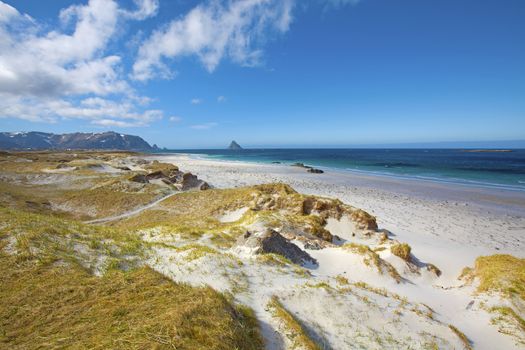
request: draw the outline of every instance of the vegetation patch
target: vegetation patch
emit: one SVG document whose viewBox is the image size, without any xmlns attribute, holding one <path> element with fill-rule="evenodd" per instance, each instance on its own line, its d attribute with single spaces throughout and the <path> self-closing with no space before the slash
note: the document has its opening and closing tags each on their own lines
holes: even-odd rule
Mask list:
<svg viewBox="0 0 525 350">
<path fill-rule="evenodd" d="M 310 338 L 302 324 L 285 308 L 276 296 L 273 296 L 269 302 L 268 307 L 272 310 L 274 317 L 276 317 L 283 322 L 284 326 L 289 332 L 289 337 L 293 344 L 293 348 L 298 348 L 310 350 L 321 350 L 321 348 L 315 341 Z"/>
<path fill-rule="evenodd" d="M 254 316 L 245 309 L 234 306 L 222 295 L 210 288 L 194 288 L 187 285 L 174 283 L 148 268 L 143 268 L 129 272 L 114 271 L 102 277 L 92 276 L 79 266 L 39 265 L 29 261 L 17 263 L 15 258 L 0 253 L 2 282 L 0 286 L 0 347 L 12 349 L 39 349 L 51 346 L 55 348 L 89 348 L 108 349 L 112 348 L 145 349 L 264 349 Z"/>
<path fill-rule="evenodd" d="M 472 350 L 473 349 L 471 345 L 470 341 L 464 333 L 459 330 L 459 329 L 452 325 L 449 325 L 449 328 L 456 334 L 463 344 L 464 345 L 464 349 L 468 350 Z"/>
<path fill-rule="evenodd" d="M 492 323 L 499 326 L 499 332 L 510 335 L 516 337 L 521 344 L 525 344 L 525 320 L 516 313 L 511 307 L 505 306 L 497 306 L 490 308 L 490 312 L 497 314 L 497 316 L 492 319 Z"/>
<path fill-rule="evenodd" d="M 393 255 L 395 255 L 408 262 L 410 261 L 411 247 L 406 243 L 398 243 L 400 244 L 395 244 L 390 247 L 391 251 Z"/>
<path fill-rule="evenodd" d="M 469 280 L 475 278 L 479 278 L 479 284 L 477 288 L 477 292 L 499 292 L 503 294 L 507 297 L 518 297 L 522 300 L 525 300 L 525 259 L 521 259 L 510 255 L 498 254 L 499 255 L 483 256 L 476 258 L 474 269 L 468 268 L 464 269 L 460 277 Z"/>
<path fill-rule="evenodd" d="M 236 306 L 223 295 L 209 288 L 194 288 L 188 285 L 174 283 L 140 263 L 146 248 L 138 236 L 119 229 L 87 225 L 76 221 L 4 208 L 0 209 L 0 252 L 0 348 L 17 349 L 65 348 L 130 349 L 262 349 L 263 345 L 254 316 L 247 308 Z M 100 277 L 94 276 L 88 264 L 102 262 L 105 266 L 105 273 Z M 12 243 L 12 249 L 4 248 Z"/>
<path fill-rule="evenodd" d="M 364 263 L 369 266 L 372 265 L 377 268 L 378 272 L 382 274 L 385 269 L 390 276 L 398 282 L 402 279 L 397 270 L 389 263 L 380 258 L 380 256 L 375 252 L 371 250 L 368 246 L 360 244 L 352 243 L 345 243 L 342 247 L 343 249 L 348 250 L 354 253 L 364 256 Z"/>
</svg>

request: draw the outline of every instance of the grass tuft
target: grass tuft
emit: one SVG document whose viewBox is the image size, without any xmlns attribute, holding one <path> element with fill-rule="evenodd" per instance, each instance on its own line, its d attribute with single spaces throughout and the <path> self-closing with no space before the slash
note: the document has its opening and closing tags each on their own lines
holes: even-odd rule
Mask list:
<svg viewBox="0 0 525 350">
<path fill-rule="evenodd" d="M 392 254 L 397 256 L 406 261 L 409 262 L 410 260 L 411 246 L 406 243 L 402 243 L 398 244 L 395 244 L 390 247 Z"/>
<path fill-rule="evenodd" d="M 273 296 L 269 302 L 268 307 L 273 311 L 273 315 L 278 318 L 283 322 L 285 327 L 291 332 L 290 338 L 294 345 L 303 349 L 310 350 L 321 350 L 320 346 L 313 341 L 308 335 L 306 331 L 299 321 L 285 308 L 276 296 Z"/>
<path fill-rule="evenodd" d="M 471 345 L 470 341 L 464 333 L 459 330 L 459 329 L 452 325 L 449 325 L 449 327 L 460 339 L 464 346 L 464 349 L 468 350 L 472 350 L 473 349 Z"/>
</svg>

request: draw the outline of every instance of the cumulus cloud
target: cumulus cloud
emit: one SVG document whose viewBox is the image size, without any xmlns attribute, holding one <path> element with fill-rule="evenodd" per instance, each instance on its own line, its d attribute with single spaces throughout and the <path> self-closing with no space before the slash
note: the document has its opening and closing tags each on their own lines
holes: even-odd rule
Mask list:
<svg viewBox="0 0 525 350">
<path fill-rule="evenodd" d="M 133 66 L 133 77 L 138 80 L 144 81 L 159 75 L 164 78 L 171 77 L 171 71 L 163 60 L 183 56 L 196 56 L 209 72 L 213 72 L 222 59 L 226 57 L 237 63 L 248 66 L 253 66 L 260 63 L 262 52 L 259 45 L 266 40 L 266 35 L 270 32 L 284 33 L 288 30 L 292 17 L 293 0 L 239 0 L 237 1 L 212 1 L 205 4 L 198 5 L 183 17 L 172 21 L 167 25 L 153 32 L 151 36 L 140 46 L 137 59 Z"/>
<path fill-rule="evenodd" d="M 177 123 L 182 121 L 182 118 L 178 116 L 171 116 L 170 118 L 169 116 L 169 121 Z"/>
<path fill-rule="evenodd" d="M 191 125 L 190 128 L 197 130 L 207 130 L 215 127 L 219 124 L 215 122 L 209 122 L 207 123 Z"/>
<path fill-rule="evenodd" d="M 124 119 L 150 118 L 151 111 L 135 112 L 136 107 L 130 102 L 133 98 L 147 100 L 136 95 L 122 73 L 121 57 L 106 53 L 109 41 L 115 36 L 119 21 L 126 17 L 132 19 L 143 19 L 156 13 L 159 2 L 152 0 L 136 0 L 137 9 L 133 11 L 121 9 L 114 0 L 90 0 L 86 5 L 73 5 L 60 11 L 59 17 L 62 30 L 43 31 L 37 22 L 29 16 L 21 13 L 11 6 L 0 0 L 0 117 L 11 117 L 37 121 L 55 121 L 59 118 L 69 118 L 104 119 L 109 126 L 108 117 Z M 118 95 L 117 99 L 126 99 L 118 115 L 116 107 L 105 112 L 108 105 L 86 107 L 78 104 L 78 100 L 90 95 L 102 97 Z M 136 119 L 127 124 L 140 124 Z M 113 125 L 125 125 L 122 121 Z"/>
<path fill-rule="evenodd" d="M 159 0 L 133 0 L 132 6 L 124 7 L 114 0 L 92 0 L 62 9 L 58 15 L 59 26 L 49 29 L 47 22 L 43 24 L 0 0 L 0 118 L 19 118 L 32 121 L 55 122 L 64 119 L 84 119 L 95 125 L 125 127 L 146 125 L 162 117 L 162 111 L 147 108 L 153 100 L 146 96 L 140 96 L 132 85 L 139 81 L 146 81 L 155 77 L 173 77 L 173 72 L 169 64 L 172 59 L 187 56 L 195 56 L 209 72 L 213 72 L 222 60 L 227 60 L 245 66 L 256 66 L 262 61 L 264 44 L 275 36 L 287 32 L 292 21 L 292 11 L 297 0 L 205 0 L 185 14 L 157 27 L 145 40 L 141 31 L 134 36 L 138 49 L 132 66 L 127 66 L 120 53 L 110 51 L 121 34 L 120 29 L 123 21 L 141 21 L 156 15 L 159 10 Z M 317 0 L 332 7 L 356 3 L 360 0 Z M 206 123 L 191 126 L 195 129 L 207 129 L 215 127 L 217 123 Z M 195 98 L 189 102 L 195 105 L 202 103 L 201 99 Z M 222 103 L 226 100 L 224 96 L 218 96 L 217 101 Z"/>
</svg>

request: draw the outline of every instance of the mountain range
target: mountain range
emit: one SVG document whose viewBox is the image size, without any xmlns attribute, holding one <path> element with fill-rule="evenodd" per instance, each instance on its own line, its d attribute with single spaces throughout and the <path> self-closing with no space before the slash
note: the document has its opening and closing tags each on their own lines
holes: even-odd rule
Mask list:
<svg viewBox="0 0 525 350">
<path fill-rule="evenodd" d="M 99 133 L 76 133 L 58 134 L 39 132 L 0 132 L 0 149 L 40 150 L 45 149 L 89 149 L 122 150 L 149 151 L 157 149 L 156 145 L 152 146 L 142 138 L 138 136 L 122 134 L 110 131 Z"/>
</svg>

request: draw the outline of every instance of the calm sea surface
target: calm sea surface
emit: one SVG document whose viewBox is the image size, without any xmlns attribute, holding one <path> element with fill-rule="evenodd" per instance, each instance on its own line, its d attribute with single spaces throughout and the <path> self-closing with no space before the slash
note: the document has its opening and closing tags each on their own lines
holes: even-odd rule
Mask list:
<svg viewBox="0 0 525 350">
<path fill-rule="evenodd" d="M 299 162 L 316 167 L 330 169 L 328 168 L 357 172 L 363 172 L 407 178 L 416 178 L 436 181 L 468 184 L 478 186 L 502 188 L 525 191 L 525 149 L 513 150 L 509 152 L 467 152 L 463 150 L 443 149 L 248 149 L 236 151 L 235 150 L 178 150 L 170 152 L 177 153 L 184 153 L 211 159 L 264 163 L 280 162 L 284 164 L 291 164 Z"/>
</svg>

